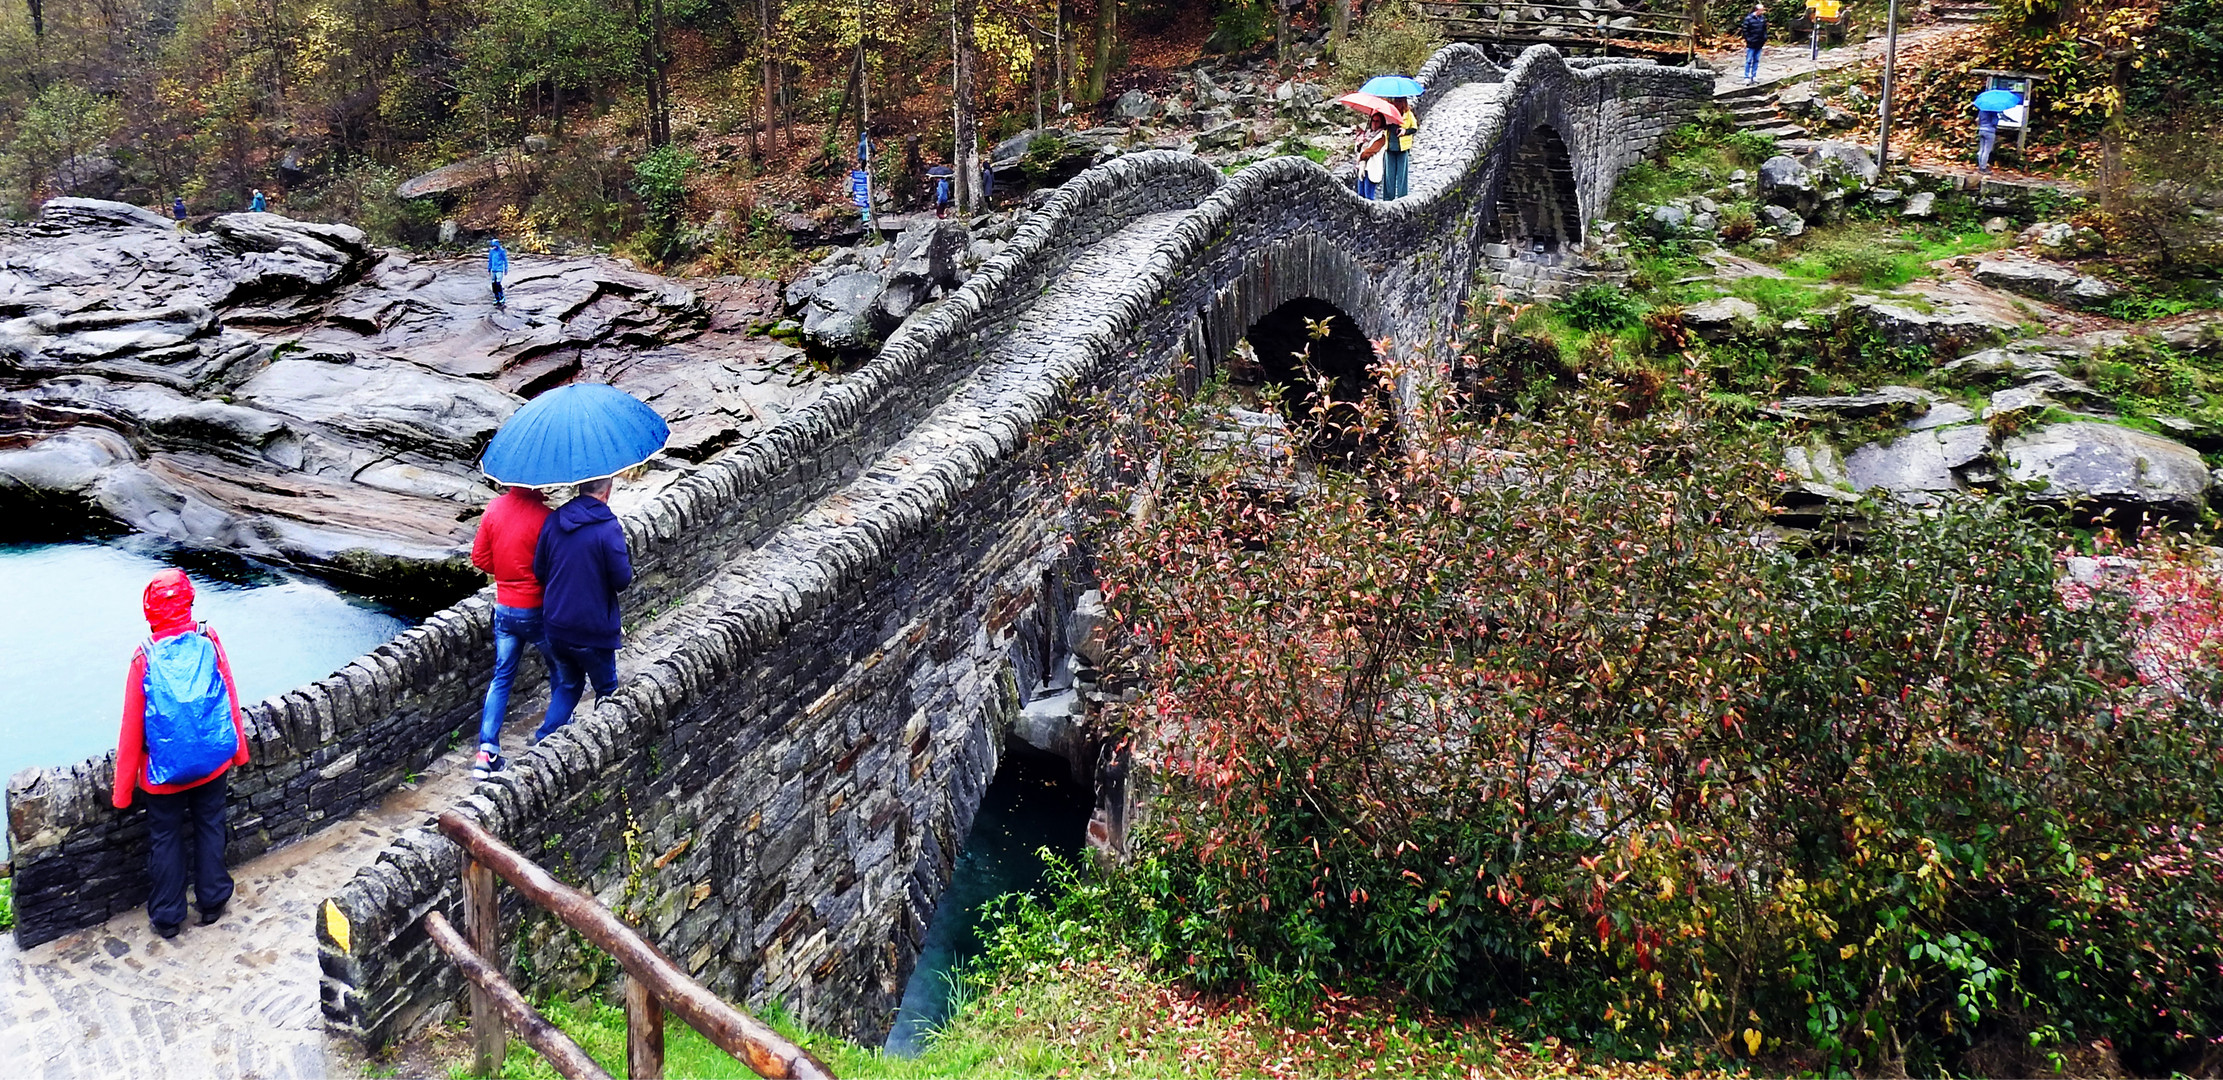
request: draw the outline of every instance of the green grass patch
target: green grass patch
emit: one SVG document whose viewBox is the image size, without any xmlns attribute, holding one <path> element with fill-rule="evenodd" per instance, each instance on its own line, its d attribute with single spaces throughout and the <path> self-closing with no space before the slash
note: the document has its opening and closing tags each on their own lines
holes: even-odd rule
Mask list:
<svg viewBox="0 0 2223 1080">
<path fill-rule="evenodd" d="M 1869 221 L 1857 221 L 1811 233 L 1777 263 L 1785 273 L 1804 280 L 1853 284 L 1889 290 L 1938 273 L 1930 264 L 1944 259 L 1994 250 L 2011 242 L 2011 238 L 1974 229 L 1924 228 L 1907 231 Z"/>
</svg>

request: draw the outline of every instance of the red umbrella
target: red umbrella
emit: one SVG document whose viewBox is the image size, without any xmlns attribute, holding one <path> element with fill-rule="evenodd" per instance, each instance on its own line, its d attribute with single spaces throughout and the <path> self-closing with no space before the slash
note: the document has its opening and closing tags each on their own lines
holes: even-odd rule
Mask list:
<svg viewBox="0 0 2223 1080">
<path fill-rule="evenodd" d="M 1333 103 L 1344 105 L 1364 113 L 1370 113 L 1383 116 L 1387 122 L 1396 123 L 1401 121 L 1402 114 L 1397 107 L 1385 99 L 1365 93 L 1351 93 L 1335 99 Z"/>
</svg>

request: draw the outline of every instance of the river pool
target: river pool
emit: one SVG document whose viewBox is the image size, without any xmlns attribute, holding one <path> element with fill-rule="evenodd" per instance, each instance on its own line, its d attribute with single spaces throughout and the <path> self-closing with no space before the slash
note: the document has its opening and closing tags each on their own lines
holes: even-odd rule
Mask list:
<svg viewBox="0 0 2223 1080">
<path fill-rule="evenodd" d="M 310 579 L 233 558 L 126 540 L 113 543 L 0 544 L 0 779 L 24 768 L 72 763 L 115 746 L 126 675 L 132 652 L 147 636 L 140 595 L 152 575 L 168 566 L 181 566 L 191 575 L 197 591 L 196 614 L 222 637 L 243 701 L 252 702 L 323 677 L 408 627 L 408 620 Z"/>
<path fill-rule="evenodd" d="M 910 979 L 885 1048 L 891 1056 L 914 1057 L 949 1014 L 952 976 L 983 951 L 981 916 L 988 902 L 1004 893 L 1033 891 L 1040 888 L 1046 867 L 1037 850 L 1044 848 L 1064 857 L 1081 851 L 1091 810 L 1091 797 L 1070 779 L 1070 769 L 1063 760 L 1019 746 L 1014 739 L 985 795 L 946 893 L 938 903 L 921 956 Z"/>
</svg>

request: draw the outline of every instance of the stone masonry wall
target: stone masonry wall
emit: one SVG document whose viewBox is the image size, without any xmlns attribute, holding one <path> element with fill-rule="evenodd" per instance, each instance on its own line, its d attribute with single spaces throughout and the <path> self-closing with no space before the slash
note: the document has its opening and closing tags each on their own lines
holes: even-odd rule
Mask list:
<svg viewBox="0 0 2223 1080">
<path fill-rule="evenodd" d="M 739 465 L 705 470 L 627 526 L 637 542 L 689 552 L 674 580 L 707 581 L 640 676 L 459 805 L 463 811 L 641 922 L 666 950 L 719 992 L 757 1005 L 778 999 L 806 1023 L 872 1041 L 883 1032 L 1019 702 L 1014 657 L 1027 669 L 1064 541 L 1053 466 L 1086 453 L 1093 434 L 1058 423 L 1082 396 L 1128 393 L 1192 355 L 1207 360 L 1251 319 L 1300 294 L 1349 305 L 1364 328 L 1419 351 L 1443 342 L 1482 257 L 1481 219 L 1515 143 L 1538 123 L 1552 122 L 1570 146 L 1585 221 L 1602 208 L 1614 178 L 1708 93 L 1704 74 L 1623 62 L 1569 65 L 1541 49 L 1502 69 L 1452 48 L 1430 65 L 1434 160 L 1416 160 L 1415 197 L 1390 204 L 1362 202 L 1308 161 L 1274 159 L 1227 180 L 1191 157 L 1158 153 L 1126 157 L 1076 178 L 963 291 L 894 341 L 848 387 L 740 455 Z M 403 1034 L 456 994 L 459 981 L 421 934 L 423 912 L 456 907 L 457 850 L 426 828 L 406 835 L 330 900 L 319 915 L 327 1022 L 375 1046 Z M 1087 249 L 1132 235 L 1151 238 L 1097 300 L 1109 314 L 1057 350 L 1028 352 L 1032 306 Z M 532 988 L 585 987 L 608 969 L 510 900 L 520 977 Z M 756 484 L 798 479 L 815 508 L 780 527 L 767 510 L 726 549 L 676 542 L 695 523 L 759 504 Z M 1497 89 L 1457 91 L 1462 78 Z"/>
<path fill-rule="evenodd" d="M 1069 265 L 1075 254 L 1142 214 L 1191 203 L 1219 179 L 1216 171 L 1200 166 L 1146 186 L 1073 186 L 1023 227 L 993 266 L 998 289 L 984 310 L 951 304 L 891 342 L 877 361 L 789 422 L 690 477 L 626 524 L 640 577 L 624 597 L 628 626 L 638 625 L 695 590 L 733 556 L 858 475 L 862 468 L 936 404 L 965 370 L 961 343 L 975 344 Z M 490 590 L 428 619 L 328 678 L 245 708 L 252 763 L 231 777 L 229 859 L 240 862 L 350 815 L 426 765 L 473 727 L 492 659 Z M 143 811 L 117 811 L 109 803 L 114 768 L 112 751 L 72 765 L 20 771 L 7 785 L 19 945 L 33 946 L 145 903 L 147 843 Z"/>
</svg>

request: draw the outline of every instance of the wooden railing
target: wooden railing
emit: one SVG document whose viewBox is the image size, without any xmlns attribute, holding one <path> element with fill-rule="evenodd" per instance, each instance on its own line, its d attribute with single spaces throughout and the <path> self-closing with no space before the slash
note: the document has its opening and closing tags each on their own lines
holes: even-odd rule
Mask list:
<svg viewBox="0 0 2223 1080">
<path fill-rule="evenodd" d="M 595 1061 L 529 1005 L 501 974 L 497 876 L 617 961 L 624 973 L 628 1071 L 633 1080 L 663 1080 L 663 1020 L 667 1009 L 761 1076 L 775 1080 L 831 1080 L 832 1074 L 815 1057 L 702 987 L 652 945 L 588 894 L 564 884 L 469 819 L 451 810 L 438 816 L 439 829 L 465 850 L 462 878 L 466 940 L 437 909 L 423 916 L 427 933 L 471 984 L 471 1024 L 478 1073 L 489 1077 L 500 1070 L 510 1027 L 567 1080 L 610 1080 Z"/>
</svg>

